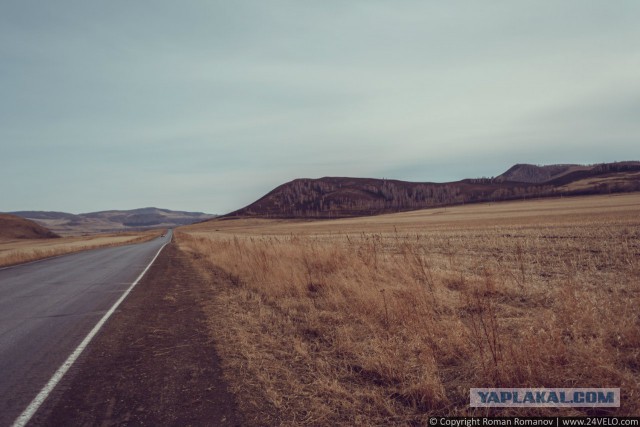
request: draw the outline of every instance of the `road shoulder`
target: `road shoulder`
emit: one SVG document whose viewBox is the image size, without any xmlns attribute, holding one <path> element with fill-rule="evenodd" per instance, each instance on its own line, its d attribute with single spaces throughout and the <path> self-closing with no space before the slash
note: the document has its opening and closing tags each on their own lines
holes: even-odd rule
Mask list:
<svg viewBox="0 0 640 427">
<path fill-rule="evenodd" d="M 227 389 L 203 308 L 208 297 L 206 286 L 192 267 L 187 255 L 179 251 L 174 243 L 165 248 L 149 271 L 90 345 L 54 393 L 32 420 L 34 425 L 52 426 L 69 425 L 200 425 L 233 426 L 242 424 L 233 396 Z"/>
</svg>

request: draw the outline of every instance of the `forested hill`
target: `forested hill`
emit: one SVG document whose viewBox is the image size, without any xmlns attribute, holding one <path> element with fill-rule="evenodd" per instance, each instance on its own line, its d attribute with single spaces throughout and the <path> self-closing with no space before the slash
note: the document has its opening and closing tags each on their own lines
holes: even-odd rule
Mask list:
<svg viewBox="0 0 640 427">
<path fill-rule="evenodd" d="M 230 217 L 304 218 L 332 218 L 371 215 L 433 207 L 470 203 L 565 195 L 602 194 L 618 192 L 640 191 L 640 162 L 622 162 L 587 166 L 565 165 L 551 167 L 527 165 L 516 165 L 504 174 L 494 178 L 469 179 L 446 183 L 419 183 L 394 180 L 361 178 L 329 177 L 314 179 L 297 179 L 279 186 L 255 202 L 225 216 Z M 545 176 L 538 178 L 536 171 Z M 511 180 L 519 178 L 523 181 Z"/>
</svg>

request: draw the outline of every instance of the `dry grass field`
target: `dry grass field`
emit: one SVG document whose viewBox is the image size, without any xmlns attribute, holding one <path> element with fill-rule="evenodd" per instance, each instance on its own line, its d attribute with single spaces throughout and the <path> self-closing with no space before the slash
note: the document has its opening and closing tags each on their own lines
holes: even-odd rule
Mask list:
<svg viewBox="0 0 640 427">
<path fill-rule="evenodd" d="M 0 239 L 0 267 L 3 267 L 65 254 L 103 247 L 115 246 L 146 241 L 157 237 L 162 234 L 162 230 L 152 230 L 141 232 L 134 232 L 103 234 L 98 234 L 87 236 L 66 237 L 55 239 L 17 239 L 13 240 L 5 239 Z"/>
<path fill-rule="evenodd" d="M 212 329 L 235 393 L 255 424 L 306 425 L 422 425 L 430 415 L 640 415 L 640 194 L 631 194 L 473 205 L 363 218 L 309 222 L 254 220 L 218 220 L 182 228 L 176 237 L 182 249 L 192 254 L 201 273 L 212 282 L 209 312 Z M 621 387 L 623 405 L 618 409 L 469 409 L 469 387 Z"/>
</svg>

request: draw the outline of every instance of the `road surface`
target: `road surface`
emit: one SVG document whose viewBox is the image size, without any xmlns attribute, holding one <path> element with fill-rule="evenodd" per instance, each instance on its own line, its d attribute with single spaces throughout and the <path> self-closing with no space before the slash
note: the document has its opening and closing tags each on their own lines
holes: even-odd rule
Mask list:
<svg viewBox="0 0 640 427">
<path fill-rule="evenodd" d="M 165 236 L 143 243 L 110 248 L 97 249 L 0 270 L 0 427 L 11 425 L 42 389 L 58 369 L 98 322 L 146 268 L 162 246 L 172 238 L 170 232 Z"/>
</svg>

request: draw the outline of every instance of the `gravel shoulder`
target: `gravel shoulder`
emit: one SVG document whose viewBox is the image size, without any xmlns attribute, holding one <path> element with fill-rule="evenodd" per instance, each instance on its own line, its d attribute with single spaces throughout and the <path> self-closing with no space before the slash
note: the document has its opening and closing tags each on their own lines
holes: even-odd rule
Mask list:
<svg viewBox="0 0 640 427">
<path fill-rule="evenodd" d="M 232 394 L 228 390 L 203 309 L 207 300 L 206 282 L 200 280 L 192 266 L 188 255 L 180 251 L 175 244 L 170 244 L 162 252 L 152 267 L 119 308 L 33 419 L 30 425 L 53 426 L 70 425 L 81 426 L 144 425 L 163 425 L 234 426 L 243 424 Z"/>
</svg>

